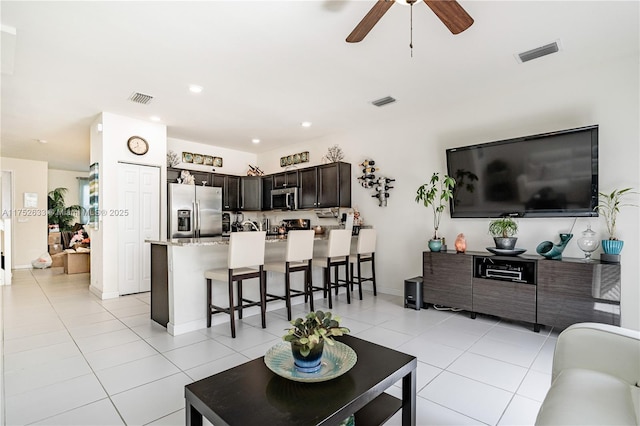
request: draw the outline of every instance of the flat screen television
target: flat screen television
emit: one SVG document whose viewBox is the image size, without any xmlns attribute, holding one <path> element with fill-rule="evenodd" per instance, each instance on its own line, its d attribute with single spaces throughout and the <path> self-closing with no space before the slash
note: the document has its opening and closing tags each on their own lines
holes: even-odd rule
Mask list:
<svg viewBox="0 0 640 426">
<path fill-rule="evenodd" d="M 520 217 L 574 217 L 597 216 L 595 209 L 598 199 L 598 125 L 583 127 L 450 149 L 446 150 L 447 174 L 456 179 L 457 184 L 454 190 L 454 196 L 450 203 L 450 210 L 452 218 L 490 218 L 508 215 Z"/>
</svg>

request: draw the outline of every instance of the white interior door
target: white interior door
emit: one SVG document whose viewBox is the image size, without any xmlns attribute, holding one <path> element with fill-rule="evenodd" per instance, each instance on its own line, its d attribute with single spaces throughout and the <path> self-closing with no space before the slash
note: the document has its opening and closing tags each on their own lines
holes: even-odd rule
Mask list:
<svg viewBox="0 0 640 426">
<path fill-rule="evenodd" d="M 119 207 L 117 213 L 119 217 L 119 291 L 120 295 L 142 292 L 150 290 L 150 249 L 149 244 L 144 242 L 145 239 L 159 239 L 160 203 L 160 173 L 159 168 L 155 167 L 126 164 L 119 164 Z"/>
</svg>

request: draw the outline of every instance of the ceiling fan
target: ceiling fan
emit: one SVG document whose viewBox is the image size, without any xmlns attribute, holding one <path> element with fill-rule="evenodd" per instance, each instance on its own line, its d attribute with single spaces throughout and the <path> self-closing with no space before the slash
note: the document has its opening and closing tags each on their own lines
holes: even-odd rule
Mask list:
<svg viewBox="0 0 640 426">
<path fill-rule="evenodd" d="M 453 34 L 461 33 L 472 25 L 474 21 L 472 17 L 454 0 L 423 0 Z M 394 0 L 378 0 L 369 12 L 365 16 L 346 39 L 347 42 L 354 43 L 362 41 L 365 37 L 387 11 L 396 1 Z M 418 0 L 397 0 L 413 6 Z"/>
</svg>

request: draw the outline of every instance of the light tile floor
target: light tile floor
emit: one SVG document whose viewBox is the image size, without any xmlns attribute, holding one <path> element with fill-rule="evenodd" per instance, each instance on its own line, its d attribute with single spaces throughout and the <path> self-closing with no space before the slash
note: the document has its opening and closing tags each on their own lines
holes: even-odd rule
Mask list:
<svg viewBox="0 0 640 426">
<path fill-rule="evenodd" d="M 288 324 L 284 309 L 268 312 L 267 329 L 261 329 L 258 315 L 239 321 L 236 339 L 231 339 L 228 324 L 220 324 L 210 328 L 174 337 L 149 319 L 149 292 L 102 301 L 88 291 L 89 274 L 65 275 L 60 268 L 16 272 L 13 285 L 2 288 L 2 417 L 5 425 L 184 425 L 184 385 L 264 355 L 267 349 L 278 342 Z M 366 293 L 363 300 L 347 304 L 344 295 L 339 296 L 332 311 L 342 316 L 344 325 L 351 328 L 353 335 L 414 355 L 418 358 L 417 383 L 417 425 L 532 425 L 549 386 L 552 357 L 557 335 L 545 328 L 539 333 L 532 332 L 532 326 L 479 315 L 474 321 L 462 312 L 403 309 L 401 297 Z M 305 305 L 294 305 L 294 317 L 305 314 Z M 388 391 L 400 397 L 401 389 L 397 384 Z M 401 424 L 397 414 L 387 424 Z M 318 308 L 327 309 L 319 299 Z"/>
</svg>

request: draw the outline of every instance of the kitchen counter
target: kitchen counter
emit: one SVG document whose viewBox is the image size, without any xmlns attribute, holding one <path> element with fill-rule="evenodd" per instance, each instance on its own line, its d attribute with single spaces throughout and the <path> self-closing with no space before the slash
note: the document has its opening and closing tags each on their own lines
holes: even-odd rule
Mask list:
<svg viewBox="0 0 640 426">
<path fill-rule="evenodd" d="M 151 316 L 154 321 L 166 327 L 169 334 L 177 335 L 206 328 L 206 290 L 204 274 L 206 270 L 227 267 L 229 237 L 192 238 L 156 240 L 145 240 L 151 247 Z M 286 236 L 271 235 L 266 237 L 265 263 L 284 260 L 286 249 Z M 284 294 L 284 274 L 268 272 L 267 277 L 268 292 L 274 294 Z M 322 256 L 326 251 L 329 234 L 328 229 L 322 234 L 316 234 L 314 241 L 314 256 Z M 213 288 L 213 298 L 221 307 L 228 303 L 228 286 L 215 284 Z M 259 300 L 259 289 L 255 280 L 248 280 L 243 286 L 243 293 L 246 298 L 253 300 Z M 304 288 L 303 273 L 292 274 L 291 288 L 300 290 Z M 322 268 L 313 268 L 312 277 L 314 283 L 319 286 L 323 279 Z M 274 310 L 284 307 L 284 301 L 274 301 L 267 304 L 267 310 Z M 213 315 L 214 324 L 228 321 L 228 316 Z M 245 316 L 259 313 L 258 307 L 246 309 Z M 357 236 L 352 236 L 352 250 L 357 245 Z M 303 303 L 302 298 L 294 298 L 294 303 Z M 316 297 L 322 297 L 322 292 L 317 292 Z"/>
<path fill-rule="evenodd" d="M 157 240 L 144 240 L 148 243 L 170 246 L 211 246 L 222 245 L 227 246 L 229 243 L 229 237 L 225 236 L 219 236 L 217 237 L 195 238 L 181 238 Z M 278 235 L 266 235 L 266 243 L 281 243 L 287 241 L 286 235 L 282 236 Z M 327 240 L 329 236 L 329 229 L 323 233 L 315 235 L 314 240 L 318 241 Z"/>
</svg>

